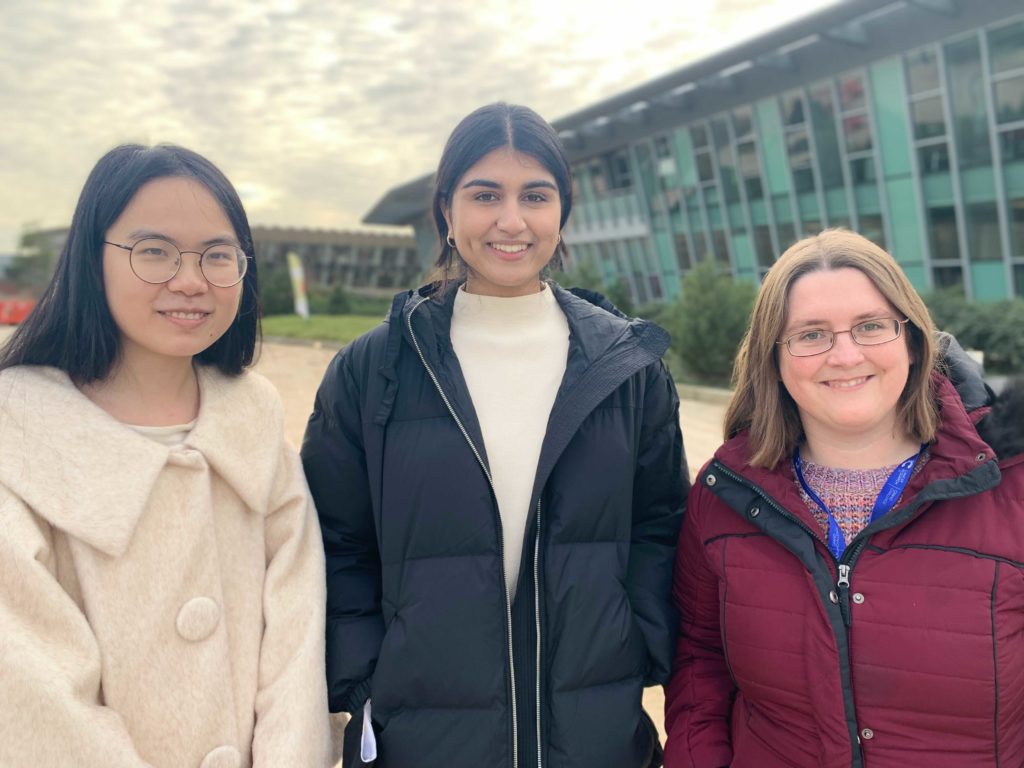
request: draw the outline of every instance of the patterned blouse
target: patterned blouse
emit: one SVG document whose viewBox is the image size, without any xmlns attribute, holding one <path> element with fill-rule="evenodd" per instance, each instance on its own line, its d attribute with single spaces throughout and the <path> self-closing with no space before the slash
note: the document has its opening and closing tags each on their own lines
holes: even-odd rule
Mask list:
<svg viewBox="0 0 1024 768">
<path fill-rule="evenodd" d="M 875 501 L 886 481 L 897 465 L 895 464 L 875 469 L 860 470 L 842 469 L 822 466 L 801 458 L 801 470 L 808 485 L 828 507 L 840 527 L 847 545 L 868 524 Z M 794 473 L 794 480 L 804 501 L 828 538 L 828 519 L 825 513 L 804 490 Z M 926 448 L 914 468 L 913 475 L 917 474 L 925 464 L 929 456 Z"/>
</svg>

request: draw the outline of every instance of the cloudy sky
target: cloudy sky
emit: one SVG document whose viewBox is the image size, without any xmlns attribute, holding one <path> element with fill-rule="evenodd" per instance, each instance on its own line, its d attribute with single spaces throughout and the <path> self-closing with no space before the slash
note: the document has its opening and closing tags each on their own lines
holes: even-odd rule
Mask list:
<svg viewBox="0 0 1024 768">
<path fill-rule="evenodd" d="M 161 2 L 114 0 L 0 0 L 0 253 L 12 251 L 24 226 L 66 226 L 85 176 L 101 153 L 121 141 L 180 143 L 211 157 L 239 188 L 253 224 L 352 228 L 387 189 L 433 169 L 449 130 L 471 109 L 497 99 L 528 104 L 551 121 L 835 1 L 831 0 L 617 0 L 449 0 L 429 4 L 416 0 L 180 0 Z"/>
</svg>

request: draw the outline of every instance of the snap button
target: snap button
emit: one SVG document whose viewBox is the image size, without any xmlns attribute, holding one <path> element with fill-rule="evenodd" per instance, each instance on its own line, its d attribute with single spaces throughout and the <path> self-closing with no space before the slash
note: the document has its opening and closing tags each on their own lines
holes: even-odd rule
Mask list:
<svg viewBox="0 0 1024 768">
<path fill-rule="evenodd" d="M 176 619 L 176 627 L 180 637 L 193 642 L 197 642 L 208 638 L 215 630 L 219 622 L 221 610 L 217 603 L 211 598 L 203 596 L 194 598 L 185 603 L 180 610 Z"/>
<path fill-rule="evenodd" d="M 863 728 L 860 733 L 861 737 L 865 740 L 873 739 L 874 733 L 871 728 Z"/>
<path fill-rule="evenodd" d="M 717 481 L 715 475 L 711 474 L 706 476 L 705 481 L 708 486 L 714 486 Z"/>
<path fill-rule="evenodd" d="M 755 518 L 759 515 L 760 511 L 759 507 L 756 506 L 750 509 L 749 514 L 751 518 Z"/>
<path fill-rule="evenodd" d="M 860 604 L 864 603 L 865 599 L 864 595 L 858 592 L 853 594 L 852 598 L 855 603 Z"/>
<path fill-rule="evenodd" d="M 986 457 L 984 453 L 978 453 L 976 456 L 976 462 L 980 462 L 984 461 Z"/>
<path fill-rule="evenodd" d="M 837 593 L 833 590 L 834 591 L 830 591 L 829 596 L 830 601 L 834 604 L 838 604 L 838 597 Z"/>
<path fill-rule="evenodd" d="M 242 764 L 242 757 L 239 751 L 235 747 L 224 745 L 216 748 L 209 752 L 200 764 L 199 768 L 240 768 Z"/>
</svg>

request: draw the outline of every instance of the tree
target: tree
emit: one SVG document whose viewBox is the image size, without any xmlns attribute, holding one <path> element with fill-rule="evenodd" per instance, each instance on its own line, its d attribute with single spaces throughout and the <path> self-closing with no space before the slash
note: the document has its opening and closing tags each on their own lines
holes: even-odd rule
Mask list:
<svg viewBox="0 0 1024 768">
<path fill-rule="evenodd" d="M 666 324 L 672 336 L 672 346 L 684 367 L 686 374 L 702 382 L 721 385 L 729 381 L 736 353 L 747 327 L 756 294 L 756 287 L 751 282 L 735 280 L 715 261 L 703 261 L 685 275 L 682 282 L 682 295 L 666 318 Z"/>
<path fill-rule="evenodd" d="M 58 254 L 49 235 L 33 227 L 26 226 L 20 236 L 15 258 L 6 270 L 5 276 L 16 288 L 35 295 L 40 294 L 52 277 L 57 262 Z"/>
</svg>

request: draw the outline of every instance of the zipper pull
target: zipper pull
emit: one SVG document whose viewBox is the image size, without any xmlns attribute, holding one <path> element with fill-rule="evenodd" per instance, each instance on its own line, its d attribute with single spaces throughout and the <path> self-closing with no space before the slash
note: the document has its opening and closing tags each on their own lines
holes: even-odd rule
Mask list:
<svg viewBox="0 0 1024 768">
<path fill-rule="evenodd" d="M 840 610 L 845 624 L 848 628 L 851 624 L 851 615 L 849 603 L 849 592 L 850 582 L 849 577 L 851 568 L 848 564 L 838 564 L 838 577 L 837 584 Z"/>
<path fill-rule="evenodd" d="M 838 564 L 838 571 L 839 574 L 837 584 L 840 589 L 844 588 L 849 588 L 850 584 L 849 578 L 850 570 L 850 566 L 847 564 Z"/>
</svg>

